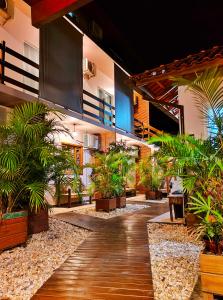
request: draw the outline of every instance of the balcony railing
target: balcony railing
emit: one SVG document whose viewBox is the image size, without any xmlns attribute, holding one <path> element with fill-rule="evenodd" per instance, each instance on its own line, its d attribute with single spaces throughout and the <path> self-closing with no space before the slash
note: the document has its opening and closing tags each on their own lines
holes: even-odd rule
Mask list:
<svg viewBox="0 0 223 300">
<path fill-rule="evenodd" d="M 88 117 L 92 118 L 103 124 L 108 126 L 115 127 L 115 107 L 96 96 L 85 90 L 83 90 L 83 114 L 87 116 Z"/>
<path fill-rule="evenodd" d="M 8 84 L 14 87 L 23 91 L 32 93 L 37 96 L 40 94 L 38 88 L 35 88 L 36 84 L 27 84 L 29 81 L 33 83 L 39 83 L 39 77 L 33 74 L 38 72 L 35 70 L 39 71 L 39 65 L 21 54 L 6 46 L 6 43 L 3 41 L 0 45 L 0 82 L 3 84 Z M 115 107 L 96 96 L 85 90 L 83 90 L 83 116 L 84 116 L 100 123 L 101 124 L 111 127 L 115 127 Z M 146 125 L 142 122 L 140 120 L 134 119 L 134 134 L 141 139 L 145 139 L 150 136 L 151 136 L 161 132 L 150 125 Z M 25 65 L 28 70 L 32 68 L 34 72 L 29 72 L 23 69 Z M 30 80 L 23 80 L 26 78 Z"/>
<path fill-rule="evenodd" d="M 23 90 L 28 91 L 34 94 L 38 95 L 39 93 L 38 89 L 24 83 L 24 77 L 28 78 L 38 83 L 39 82 L 39 78 L 33 74 L 23 69 L 22 67 L 25 63 L 26 64 L 38 70 L 39 70 L 39 65 L 21 54 L 6 46 L 6 43 L 3 41 L 0 45 L 0 65 L 1 69 L 0 74 L 0 79 L 2 84 L 8 83 L 14 86 Z M 17 60 L 17 64 L 11 62 Z"/>
</svg>

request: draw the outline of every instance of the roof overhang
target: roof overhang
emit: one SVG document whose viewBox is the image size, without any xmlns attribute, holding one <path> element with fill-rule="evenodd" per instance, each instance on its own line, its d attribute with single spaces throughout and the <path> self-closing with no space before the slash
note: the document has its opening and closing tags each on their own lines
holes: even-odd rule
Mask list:
<svg viewBox="0 0 223 300">
<path fill-rule="evenodd" d="M 59 17 L 63 16 L 69 12 L 76 10 L 92 1 L 93 0 L 24 0 L 24 2 L 25 2 L 31 6 L 32 22 L 33 26 L 38 27 L 39 27 L 44 24 L 52 21 Z"/>
<path fill-rule="evenodd" d="M 208 50 L 203 50 L 198 53 L 190 55 L 180 60 L 176 60 L 168 64 L 157 67 L 139 74 L 134 75 L 129 78 L 129 82 L 135 89 L 148 92 L 147 93 L 150 97 L 149 101 L 154 102 L 155 105 L 160 106 L 159 108 L 164 112 L 168 112 L 170 117 L 171 115 L 173 119 L 179 118 L 181 107 L 178 102 L 178 89 L 176 85 L 174 85 L 174 78 L 180 77 L 191 78 L 195 77 L 195 74 L 201 72 L 205 69 L 218 66 L 223 66 L 223 46 L 216 46 Z"/>
</svg>

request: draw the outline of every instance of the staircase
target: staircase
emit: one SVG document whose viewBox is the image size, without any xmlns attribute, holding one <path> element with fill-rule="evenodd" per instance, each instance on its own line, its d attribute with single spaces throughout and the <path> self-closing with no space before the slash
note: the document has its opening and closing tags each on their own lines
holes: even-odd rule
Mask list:
<svg viewBox="0 0 223 300">
<path fill-rule="evenodd" d="M 144 140 L 148 140 L 151 137 L 162 134 L 163 132 L 148 124 L 146 124 L 135 118 L 134 119 L 134 129 L 135 135 L 139 138 Z"/>
</svg>

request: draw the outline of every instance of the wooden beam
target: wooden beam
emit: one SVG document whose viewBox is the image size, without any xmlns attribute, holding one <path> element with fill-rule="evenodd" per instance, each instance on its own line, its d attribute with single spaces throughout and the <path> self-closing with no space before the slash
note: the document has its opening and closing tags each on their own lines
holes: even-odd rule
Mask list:
<svg viewBox="0 0 223 300">
<path fill-rule="evenodd" d="M 39 27 L 44 24 L 52 21 L 58 18 L 63 16 L 67 13 L 76 10 L 92 1 L 93 0 L 26 0 L 24 1 L 30 5 L 31 5 L 32 21 L 33 26 L 38 27 Z"/>
</svg>

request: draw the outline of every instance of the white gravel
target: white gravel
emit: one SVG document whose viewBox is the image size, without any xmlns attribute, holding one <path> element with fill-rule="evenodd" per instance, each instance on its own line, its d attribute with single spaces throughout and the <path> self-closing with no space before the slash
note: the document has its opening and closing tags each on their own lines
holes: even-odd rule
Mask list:
<svg viewBox="0 0 223 300">
<path fill-rule="evenodd" d="M 131 204 L 127 204 L 125 208 L 118 208 L 115 210 L 109 212 L 98 211 L 97 213 L 95 210 L 95 204 L 91 204 L 93 205 L 88 205 L 87 207 L 83 206 L 76 208 L 74 211 L 77 213 L 88 215 L 104 219 L 107 219 L 122 215 L 127 213 L 131 213 L 135 211 L 150 207 L 147 205 Z"/>
<path fill-rule="evenodd" d="M 33 235 L 29 240 L 26 247 L 18 247 L 11 250 L 5 251 L 0 254 L 0 299 L 27 300 L 31 298 L 31 297 L 63 262 L 68 258 L 90 233 L 87 231 L 63 222 L 50 218 L 50 227 L 49 231 Z"/>
<path fill-rule="evenodd" d="M 151 259 L 152 272 L 155 296 L 155 300 L 189 300 L 195 285 L 197 281 L 199 268 L 199 254 L 203 246 L 201 242 L 197 242 L 192 236 L 188 234 L 187 228 L 185 226 L 177 225 L 149 224 L 148 226 L 149 242 L 149 247 Z"/>
</svg>

